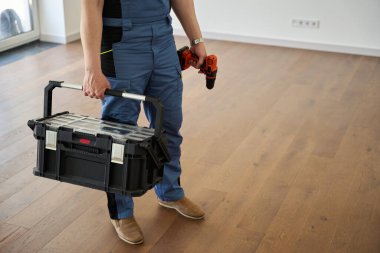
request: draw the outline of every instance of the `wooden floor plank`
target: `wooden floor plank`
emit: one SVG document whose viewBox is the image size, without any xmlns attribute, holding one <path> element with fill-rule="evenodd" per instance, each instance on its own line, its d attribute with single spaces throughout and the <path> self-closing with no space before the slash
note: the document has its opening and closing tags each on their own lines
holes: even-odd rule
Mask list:
<svg viewBox="0 0 380 253">
<path fill-rule="evenodd" d="M 19 191 L 32 182 L 38 178 L 34 176 L 33 176 L 31 168 L 27 167 L 20 172 L 9 179 L 5 180 L 0 185 L 0 203 L 2 202 L 14 194 Z"/>
<path fill-rule="evenodd" d="M 328 251 L 331 246 L 331 242 L 335 231 L 338 225 L 337 220 L 337 216 L 344 211 L 345 197 L 349 197 L 347 194 L 356 175 L 357 171 L 355 166 L 360 160 L 360 154 L 357 145 L 354 150 L 350 150 L 351 145 L 339 145 L 335 151 L 334 160 L 327 167 L 326 171 L 319 173 L 320 183 L 321 187 L 316 201 L 313 203 L 316 207 L 311 213 L 305 224 L 302 235 L 297 246 L 297 252 L 303 252 L 308 249 L 312 252 Z M 337 111 L 338 121 L 334 115 L 329 121 L 331 125 L 336 124 L 340 125 L 344 122 L 349 123 L 357 112 L 360 101 L 364 94 L 370 87 L 367 82 L 359 89 L 356 84 L 359 79 L 366 80 L 373 70 L 376 62 L 371 60 L 364 63 L 358 70 L 350 83 L 347 87 L 346 95 L 353 92 L 355 95 L 350 101 L 342 96 L 341 104 L 346 106 L 347 110 L 350 114 Z M 340 117 L 345 114 L 346 120 Z M 318 236 L 315 236 L 316 230 L 318 230 Z M 325 241 L 325 244 L 321 244 L 320 241 Z M 351 156 L 344 152 L 350 152 Z M 347 128 L 347 126 L 339 129 Z M 350 161 L 349 165 L 346 161 Z M 340 108 L 336 106 L 334 108 Z M 353 159 L 351 162 L 349 159 Z"/>
<path fill-rule="evenodd" d="M 64 183 L 60 183 L 46 194 L 41 197 L 33 202 L 25 208 L 20 212 L 6 220 L 7 223 L 27 228 L 31 228 L 39 222 L 46 217 L 51 214 L 52 211 L 60 207 L 82 188 Z M 44 180 L 49 180 L 48 178 Z"/>
<path fill-rule="evenodd" d="M 379 248 L 379 243 L 371 244 L 371 239 L 379 237 L 379 229 L 375 226 L 380 223 L 379 215 L 376 213 L 379 197 L 377 190 L 379 186 L 378 180 L 380 177 L 380 151 L 379 146 L 380 140 L 380 136 L 376 130 L 380 126 L 379 122 L 374 129 L 366 127 L 377 123 L 374 117 L 378 117 L 379 112 L 371 112 L 367 109 L 380 105 L 379 100 L 380 96 L 371 93 L 366 99 L 362 101 L 357 114 L 352 124 L 352 129 L 351 138 L 354 139 L 356 144 L 354 148 L 357 174 L 349 193 L 350 198 L 346 203 L 346 215 L 341 215 L 339 225 L 335 233 L 330 252 L 359 252 L 357 251 L 370 252 L 375 251 Z"/>
<path fill-rule="evenodd" d="M 11 217 L 19 212 L 36 200 L 45 194 L 50 190 L 57 186 L 58 182 L 51 180 L 47 180 L 43 178 L 38 178 L 18 192 L 8 198 L 4 201 L 0 203 L 0 222 Z"/>
<path fill-rule="evenodd" d="M 104 240 L 106 234 L 114 234 L 111 223 L 108 218 L 108 212 L 105 206 L 106 200 L 105 193 L 97 200 L 96 203 L 63 231 L 40 250 L 39 252 L 68 252 L 95 252 L 92 250 L 100 250 L 101 247 L 106 247 L 115 243 L 118 239 L 114 237 L 105 244 L 103 240 Z M 80 240 L 78 240 L 78 235 L 80 235 Z"/>
<path fill-rule="evenodd" d="M 55 209 L 51 211 L 49 215 L 44 218 L 20 237 L 12 244 L 4 248 L 10 252 L 26 252 L 24 253 L 36 252 L 42 248 L 63 231 L 68 226 L 93 205 L 100 196 L 98 191 L 87 189 L 82 189 L 73 196 L 73 197 Z"/>
<path fill-rule="evenodd" d="M 6 223 L 0 223 L 0 252 L 7 252 L 3 249 L 7 246 L 6 245 L 12 244 L 14 240 L 15 240 L 25 233 L 26 231 L 27 233 L 27 229 L 22 227 L 17 226 Z"/>
<path fill-rule="evenodd" d="M 15 175 L 24 169 L 29 168 L 31 174 L 33 168 L 36 164 L 36 160 L 37 152 L 36 148 L 37 144 L 33 142 L 34 143 L 27 143 L 25 144 L 26 148 L 25 149 L 26 151 L 21 154 L 16 155 L 12 155 L 10 159 L 9 157 L 2 161 L 0 161 L 0 171 L 2 176 L 8 179 Z"/>
</svg>

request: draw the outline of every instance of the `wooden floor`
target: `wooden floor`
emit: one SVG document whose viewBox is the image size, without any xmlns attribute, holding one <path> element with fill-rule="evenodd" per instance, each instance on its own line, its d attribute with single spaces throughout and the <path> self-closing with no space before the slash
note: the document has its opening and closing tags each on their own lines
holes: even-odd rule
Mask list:
<svg viewBox="0 0 380 253">
<path fill-rule="evenodd" d="M 207 214 L 205 221 L 192 221 L 159 206 L 152 191 L 136 200 L 135 215 L 144 232 L 146 242 L 141 246 L 129 246 L 118 239 L 108 217 L 105 193 L 33 176 L 32 169 L 36 160 L 36 147 L 31 130 L 25 125 L 28 119 L 42 116 L 43 87 L 49 79 L 81 82 L 83 71 L 82 49 L 78 42 L 53 48 L 0 68 L 0 252 L 82 252 L 100 253 L 137 252 L 258 252 L 299 252 L 303 253 L 340 252 L 380 252 L 380 59 L 367 57 L 225 42 L 209 41 L 208 52 L 218 54 L 220 69 L 215 89 L 210 91 L 205 88 L 204 78 L 191 69 L 184 73 L 184 80 L 183 169 L 182 183 L 188 196 L 203 207 Z M 60 90 L 55 93 L 55 111 L 68 111 L 98 116 L 100 105 L 98 101 L 84 98 L 79 92 Z M 178 47 L 187 44 L 185 39 L 177 38 Z"/>
</svg>

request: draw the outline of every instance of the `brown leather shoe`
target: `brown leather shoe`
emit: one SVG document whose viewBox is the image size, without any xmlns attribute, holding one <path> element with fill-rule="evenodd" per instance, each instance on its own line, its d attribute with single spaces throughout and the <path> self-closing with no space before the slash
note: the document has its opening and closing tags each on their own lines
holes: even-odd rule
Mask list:
<svg viewBox="0 0 380 253">
<path fill-rule="evenodd" d="M 187 198 L 183 196 L 183 198 L 177 201 L 168 201 L 159 200 L 159 204 L 164 207 L 174 209 L 184 216 L 191 219 L 200 219 L 204 218 L 205 214 L 199 207 Z"/>
<path fill-rule="evenodd" d="M 143 235 L 141 230 L 134 217 L 129 218 L 117 220 L 111 219 L 111 222 L 115 228 L 119 238 L 126 242 L 130 244 L 139 244 L 143 243 Z"/>
</svg>

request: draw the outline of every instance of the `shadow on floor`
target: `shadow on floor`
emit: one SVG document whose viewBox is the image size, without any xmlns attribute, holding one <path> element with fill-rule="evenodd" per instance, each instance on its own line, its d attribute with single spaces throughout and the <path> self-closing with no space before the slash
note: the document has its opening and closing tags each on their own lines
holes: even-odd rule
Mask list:
<svg viewBox="0 0 380 253">
<path fill-rule="evenodd" d="M 60 44 L 37 41 L 35 41 L 30 43 L 2 52 L 0 52 L 0 67 L 19 60 L 29 56 L 37 54 L 43 51 L 54 47 Z"/>
</svg>

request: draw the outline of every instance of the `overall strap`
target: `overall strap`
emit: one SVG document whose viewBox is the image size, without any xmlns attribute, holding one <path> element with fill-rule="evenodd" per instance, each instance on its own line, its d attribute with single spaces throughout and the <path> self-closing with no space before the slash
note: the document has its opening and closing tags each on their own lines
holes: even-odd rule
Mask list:
<svg viewBox="0 0 380 253">
<path fill-rule="evenodd" d="M 128 7 L 130 0 L 120 0 L 121 6 L 121 11 L 122 17 L 123 19 L 128 18 Z"/>
</svg>

